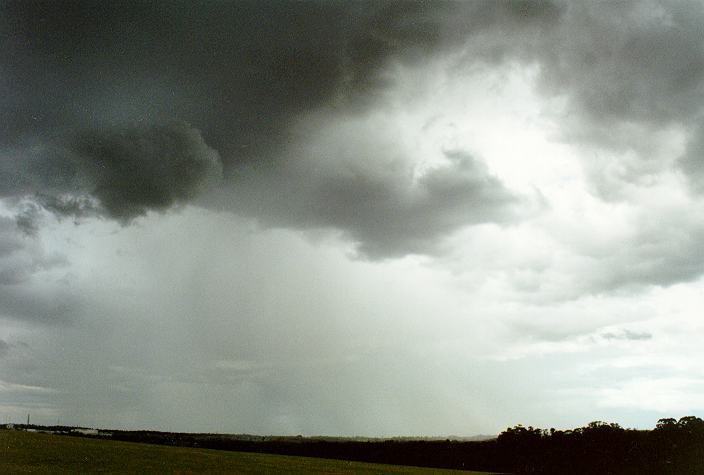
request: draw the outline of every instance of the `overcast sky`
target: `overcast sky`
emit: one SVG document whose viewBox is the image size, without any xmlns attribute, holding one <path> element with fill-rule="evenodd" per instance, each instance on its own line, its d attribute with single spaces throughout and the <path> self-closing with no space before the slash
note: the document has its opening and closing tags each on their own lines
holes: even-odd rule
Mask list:
<svg viewBox="0 0 704 475">
<path fill-rule="evenodd" d="M 313 435 L 434 435 L 495 433 L 515 424 L 568 428 L 603 419 L 630 427 L 652 427 L 658 419 L 704 413 L 704 320 L 704 6 L 700 1 L 616 2 L 244 2 L 22 2 L 0 2 L 0 380 L 0 422 L 21 420 L 119 428 Z"/>
</svg>

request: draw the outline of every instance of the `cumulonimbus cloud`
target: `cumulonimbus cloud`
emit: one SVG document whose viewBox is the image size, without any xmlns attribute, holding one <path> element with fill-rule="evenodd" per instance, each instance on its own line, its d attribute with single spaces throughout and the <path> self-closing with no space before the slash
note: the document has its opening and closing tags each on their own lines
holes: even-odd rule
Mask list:
<svg viewBox="0 0 704 475">
<path fill-rule="evenodd" d="M 168 124 L 105 130 L 82 131 L 61 142 L 55 142 L 17 152 L 20 156 L 16 162 L 5 161 L 4 192 L 11 197 L 28 199 L 35 202 L 18 215 L 18 224 L 26 231 L 31 231 L 34 225 L 32 219 L 36 217 L 36 204 L 59 216 L 81 217 L 87 215 L 100 215 L 125 223 L 150 211 L 163 211 L 175 205 L 187 203 L 201 191 L 221 179 L 222 169 L 218 153 L 206 144 L 199 131 L 182 122 Z"/>
<path fill-rule="evenodd" d="M 459 177 L 452 184 L 439 168 L 412 187 L 404 187 L 405 175 L 381 181 L 374 175 L 321 174 L 298 166 L 295 171 L 311 179 L 286 183 L 292 126 L 303 115 L 325 108 L 343 115 L 383 107 L 383 92 L 394 86 L 393 65 L 418 66 L 430 56 L 451 55 L 471 64 L 517 63 L 538 66 L 537 89 L 547 95 L 563 97 L 568 113 L 560 131 L 567 140 L 609 147 L 635 147 L 639 157 L 648 153 L 635 137 L 649 137 L 662 128 L 687 125 L 703 113 L 699 98 L 704 90 L 704 52 L 700 41 L 701 5 L 685 2 L 646 4 L 640 2 L 600 5 L 543 1 L 450 3 L 392 2 L 305 3 L 255 2 L 213 3 L 195 8 L 183 2 L 168 6 L 151 2 L 108 5 L 96 16 L 92 2 L 77 2 L 69 9 L 54 3 L 9 2 L 3 5 L 0 29 L 9 40 L 0 55 L 6 98 L 0 110 L 7 119 L 0 128 L 2 150 L 0 196 L 13 197 L 33 195 L 44 208 L 58 215 L 77 216 L 94 213 L 126 222 L 151 210 L 163 210 L 191 200 L 222 170 L 227 186 L 244 188 L 232 193 L 243 200 L 228 203 L 229 209 L 272 225 L 337 228 L 356 241 L 367 255 L 389 256 L 432 249 L 434 241 L 464 225 L 500 219 L 501 207 L 488 211 L 508 193 L 498 181 L 486 180 L 480 187 L 457 163 L 444 170 Z M 676 163 L 696 182 L 699 127 L 689 127 L 687 155 Z M 26 212 L 21 222 L 28 231 L 33 225 Z M 603 182 L 601 188 L 622 186 Z M 604 189 L 604 197 L 619 195 Z"/>
</svg>

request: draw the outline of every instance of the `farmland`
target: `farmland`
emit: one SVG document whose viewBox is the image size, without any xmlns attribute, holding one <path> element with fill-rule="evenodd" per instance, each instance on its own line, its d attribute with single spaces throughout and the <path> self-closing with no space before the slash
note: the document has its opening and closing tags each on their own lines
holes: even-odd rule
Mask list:
<svg viewBox="0 0 704 475">
<path fill-rule="evenodd" d="M 432 473 L 443 474 L 479 474 L 484 472 L 468 472 L 364 463 L 303 457 L 222 451 L 206 449 L 175 447 L 75 437 L 7 430 L 0 430 L 0 473 L 208 473 L 285 473 L 370 474 L 387 473 L 410 474 Z"/>
</svg>

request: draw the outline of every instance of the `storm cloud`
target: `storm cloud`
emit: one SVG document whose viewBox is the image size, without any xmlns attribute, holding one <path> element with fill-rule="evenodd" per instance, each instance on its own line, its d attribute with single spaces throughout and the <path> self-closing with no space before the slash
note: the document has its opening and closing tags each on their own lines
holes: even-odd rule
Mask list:
<svg viewBox="0 0 704 475">
<path fill-rule="evenodd" d="M 192 4 L 186 1 L 167 4 L 115 2 L 98 13 L 93 2 L 73 2 L 67 6 L 50 2 L 5 2 L 2 27 L 9 41 L 3 53 L 4 81 L 9 97 L 2 107 L 11 120 L 4 125 L 4 141 L 11 142 L 42 133 L 61 134 L 71 130 L 178 117 L 204 132 L 205 141 L 221 152 L 227 167 L 252 160 L 260 161 L 267 150 L 285 139 L 285 126 L 297 114 L 331 102 L 344 106 L 363 101 L 387 83 L 382 70 L 390 58 L 410 58 L 438 43 L 451 4 L 439 4 L 432 7 L 418 3 L 312 2 L 299 5 L 274 2 L 251 2 Z M 31 74 L 39 67 L 48 74 Z"/>
<path fill-rule="evenodd" d="M 46 209 L 60 216 L 80 217 L 85 215 L 96 214 L 126 222 L 151 210 L 164 210 L 176 204 L 188 202 L 208 183 L 217 182 L 221 174 L 221 167 L 217 153 L 205 144 L 199 132 L 182 122 L 169 125 L 101 131 L 85 131 L 70 138 L 66 144 L 53 143 L 23 150 L 17 153 L 22 156 L 15 160 L 5 158 L 4 191 L 14 197 L 32 198 Z M 17 217 L 24 230 L 32 230 L 31 218 L 37 213 L 31 206 Z"/>
<path fill-rule="evenodd" d="M 1 107 L 11 120 L 4 125 L 4 177 L 0 191 L 5 197 L 33 196 L 35 202 L 57 215 L 77 218 L 93 214 L 126 222 L 151 210 L 165 210 L 175 204 L 187 202 L 214 183 L 221 166 L 228 186 L 234 189 L 260 187 L 258 195 L 279 196 L 275 199 L 258 198 L 255 206 L 235 199 L 226 205 L 234 212 L 251 215 L 266 224 L 339 229 L 356 240 L 363 255 L 390 256 L 433 251 L 434 239 L 465 225 L 493 220 L 512 197 L 497 179 L 489 177 L 474 160 L 454 161 L 450 168 L 436 170 L 411 187 L 405 169 L 386 180 L 367 175 L 361 166 L 354 178 L 343 171 L 322 175 L 295 164 L 297 174 L 309 174 L 300 192 L 273 191 L 265 188 L 288 172 L 292 126 L 308 111 L 327 110 L 333 120 L 341 110 L 359 114 L 384 105 L 384 91 L 394 84 L 393 64 L 414 64 L 433 52 L 462 41 L 463 33 L 498 14 L 493 6 L 478 4 L 466 25 L 455 18 L 456 4 L 388 3 L 365 2 L 285 4 L 262 2 L 212 3 L 195 8 L 189 4 L 113 4 L 95 18 L 91 2 L 76 2 L 64 7 L 50 2 L 5 4 L 2 27 L 10 41 L 2 60 L 9 99 Z M 26 213 L 17 217 L 28 231 L 34 226 Z M 507 6 L 506 15 L 522 15 Z M 42 75 L 31 74 L 37 67 L 47 72 Z"/>
<path fill-rule="evenodd" d="M 81 174 L 93 180 L 87 193 L 97 200 L 107 216 L 125 220 L 190 199 L 201 176 L 181 179 L 184 156 L 168 161 L 177 146 L 191 147 L 188 153 L 210 155 L 203 159 L 192 159 L 197 169 L 213 161 L 216 150 L 231 186 L 239 186 L 238 178 L 253 170 L 277 172 L 288 151 L 292 123 L 302 114 L 321 109 L 359 112 L 384 106 L 384 91 L 395 84 L 394 64 L 415 64 L 430 56 L 462 52 L 462 61 L 472 63 L 520 62 L 539 65 L 538 88 L 548 95 L 565 96 L 568 105 L 563 136 L 591 141 L 611 147 L 638 147 L 632 133 L 620 140 L 618 131 L 635 123 L 642 138 L 670 125 L 685 125 L 700 114 L 704 57 L 698 36 L 702 9 L 684 2 L 651 4 L 634 3 L 600 6 L 553 2 L 473 2 L 468 4 L 371 2 L 282 4 L 275 2 L 251 2 L 192 4 L 114 3 L 97 12 L 95 3 L 9 2 L 4 4 L 2 28 L 8 39 L 1 61 L 7 98 L 1 108 L 9 119 L 3 128 L 4 155 L 32 163 L 26 146 L 51 147 L 52 140 L 70 140 L 75 149 L 40 151 L 51 156 L 38 172 L 44 179 L 24 185 L 41 195 L 47 185 L 61 188 L 61 180 L 81 190 L 74 177 Z M 43 203 L 54 212 L 77 215 L 93 207 L 89 200 L 51 195 Z M 360 238 L 373 234 L 362 225 L 329 218 L 324 213 L 316 220 Z M 318 186 L 345 195 L 345 184 L 333 181 Z M 696 155 L 697 131 L 692 131 L 688 157 Z M 265 223 L 278 211 L 258 206 Z M 170 121 L 186 121 L 194 130 L 182 125 L 177 133 Z M 692 171 L 694 158 L 682 160 L 684 171 Z M 232 202 L 233 211 L 252 213 L 251 209 Z M 4 195 L 18 188 L 4 180 Z M 412 249 L 400 241 L 396 254 Z M 76 153 L 82 161 L 55 156 Z M 369 248 L 391 245 L 369 242 Z M 448 230 L 440 222 L 437 235 Z M 468 214 L 467 225 L 478 220 Z M 40 67 L 45 74 L 32 74 Z"/>
<path fill-rule="evenodd" d="M 615 415 L 604 408 L 643 400 L 629 420 L 641 427 L 658 419 L 657 387 L 640 394 L 637 378 L 656 374 L 664 381 L 702 372 L 691 363 L 700 352 L 704 224 L 704 100 L 704 6 L 696 2 L 438 1 L 372 1 L 104 2 L 0 1 L 0 321 L 0 383 L 0 410 L 24 417 L 29 406 L 52 424 L 59 415 L 79 424 L 192 430 L 367 434 L 493 432 L 518 422 L 557 427 Z M 699 396 L 668 407 L 702 409 Z"/>
</svg>

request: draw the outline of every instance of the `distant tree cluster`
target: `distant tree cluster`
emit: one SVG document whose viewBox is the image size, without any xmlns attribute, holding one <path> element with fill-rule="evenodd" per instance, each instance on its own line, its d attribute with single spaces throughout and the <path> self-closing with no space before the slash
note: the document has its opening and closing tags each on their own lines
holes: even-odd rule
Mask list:
<svg viewBox="0 0 704 475">
<path fill-rule="evenodd" d="M 585 427 L 564 431 L 552 429 L 547 430 L 530 427 L 516 426 L 501 433 L 497 439 L 497 454 L 501 460 L 499 470 L 517 473 L 575 473 L 626 474 L 630 473 L 687 474 L 704 473 L 704 421 L 698 417 L 688 416 L 677 420 L 670 418 L 659 420 L 654 430 L 649 431 L 625 429 L 616 424 L 598 421 L 590 423 Z"/>
</svg>

